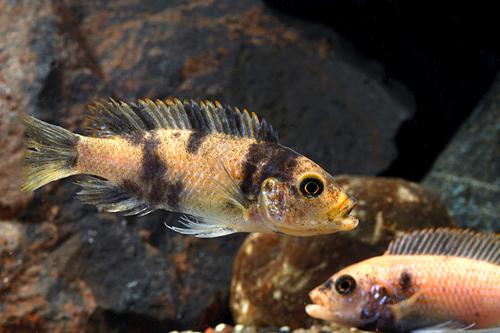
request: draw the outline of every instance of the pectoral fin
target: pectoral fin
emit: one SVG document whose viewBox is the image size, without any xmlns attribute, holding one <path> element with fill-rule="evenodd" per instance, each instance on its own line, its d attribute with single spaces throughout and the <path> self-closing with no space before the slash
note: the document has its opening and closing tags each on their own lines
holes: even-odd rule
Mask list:
<svg viewBox="0 0 500 333">
<path fill-rule="evenodd" d="M 226 196 L 228 201 L 229 201 L 243 209 L 249 208 L 250 202 L 247 196 L 243 193 L 241 189 L 236 183 L 228 170 L 221 159 L 217 159 L 217 164 L 220 169 L 220 174 L 222 174 L 222 178 L 217 181 L 219 186 Z"/>
<path fill-rule="evenodd" d="M 416 308 L 416 302 L 422 302 L 423 291 L 419 291 L 409 297 L 395 304 L 389 306 L 394 316 L 396 322 L 400 322 L 404 318 L 411 314 Z"/>
</svg>

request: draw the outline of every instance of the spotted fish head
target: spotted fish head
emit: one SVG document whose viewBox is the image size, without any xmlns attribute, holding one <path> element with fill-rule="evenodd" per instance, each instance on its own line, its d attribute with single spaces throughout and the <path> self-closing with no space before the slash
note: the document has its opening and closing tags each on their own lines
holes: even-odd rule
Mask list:
<svg viewBox="0 0 500 333">
<path fill-rule="evenodd" d="M 379 272 L 376 266 L 366 265 L 362 262 L 348 267 L 335 274 L 325 282 L 311 291 L 309 295 L 313 304 L 306 305 L 306 311 L 309 316 L 316 318 L 334 322 L 346 326 L 369 330 L 384 330 L 393 327 L 394 319 L 391 307 L 395 300 L 392 287 L 384 277 L 384 272 Z"/>
<path fill-rule="evenodd" d="M 283 172 L 275 176 L 274 175 L 264 178 L 261 183 L 258 203 L 262 220 L 274 231 L 297 236 L 306 236 L 333 233 L 339 231 L 348 231 L 354 229 L 358 223 L 358 219 L 348 215 L 357 202 L 356 198 L 347 194 L 339 187 L 331 176 L 318 165 L 305 157 L 299 155 L 292 166 L 283 167 Z"/>
</svg>

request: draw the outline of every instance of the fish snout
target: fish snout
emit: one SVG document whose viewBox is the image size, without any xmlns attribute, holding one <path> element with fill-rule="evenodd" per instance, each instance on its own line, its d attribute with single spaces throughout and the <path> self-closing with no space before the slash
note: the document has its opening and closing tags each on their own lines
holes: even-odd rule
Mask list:
<svg viewBox="0 0 500 333">
<path fill-rule="evenodd" d="M 332 315 L 329 310 L 328 303 L 328 296 L 317 288 L 312 290 L 309 294 L 309 296 L 313 304 L 306 305 L 305 310 L 308 315 L 315 318 L 326 320 L 332 320 Z"/>
<path fill-rule="evenodd" d="M 318 288 L 315 288 L 309 292 L 309 297 L 311 301 L 315 304 L 320 305 L 326 305 L 327 301 L 327 295 Z"/>
</svg>

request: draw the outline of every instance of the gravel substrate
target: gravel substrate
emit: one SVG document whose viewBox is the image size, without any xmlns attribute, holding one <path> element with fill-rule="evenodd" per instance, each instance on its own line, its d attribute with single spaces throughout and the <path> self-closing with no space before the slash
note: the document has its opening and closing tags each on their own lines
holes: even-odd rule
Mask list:
<svg viewBox="0 0 500 333">
<path fill-rule="evenodd" d="M 334 324 L 324 325 L 314 325 L 308 328 L 300 328 L 292 330 L 287 326 L 276 328 L 269 328 L 257 329 L 252 326 L 246 326 L 238 324 L 234 326 L 222 323 L 217 325 L 213 328 L 212 327 L 208 328 L 203 332 L 186 330 L 188 331 L 172 331 L 168 333 L 342 333 L 363 332 L 353 328 L 347 328 L 339 326 Z"/>
</svg>

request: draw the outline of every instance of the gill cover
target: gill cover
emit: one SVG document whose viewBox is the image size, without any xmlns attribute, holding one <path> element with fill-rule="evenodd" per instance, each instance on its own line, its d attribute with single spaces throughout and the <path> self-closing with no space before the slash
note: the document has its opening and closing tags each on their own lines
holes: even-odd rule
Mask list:
<svg viewBox="0 0 500 333">
<path fill-rule="evenodd" d="M 268 178 L 262 183 L 258 201 L 259 211 L 264 221 L 264 223 L 274 231 L 276 231 L 276 224 L 280 224 L 284 223 L 286 219 L 287 206 L 286 185 L 275 178 Z"/>
</svg>

